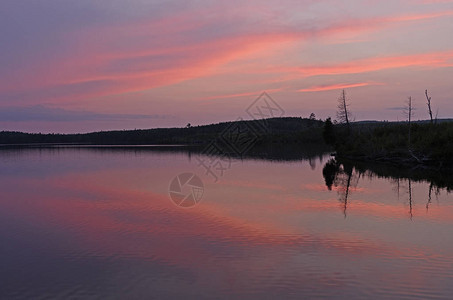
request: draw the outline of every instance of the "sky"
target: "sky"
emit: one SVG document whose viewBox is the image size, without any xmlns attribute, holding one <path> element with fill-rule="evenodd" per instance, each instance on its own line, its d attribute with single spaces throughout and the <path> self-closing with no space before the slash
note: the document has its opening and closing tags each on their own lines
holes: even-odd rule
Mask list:
<svg viewBox="0 0 453 300">
<path fill-rule="evenodd" d="M 245 111 L 264 90 L 285 112 L 285 116 L 308 117 L 312 112 L 319 118 L 335 117 L 337 101 L 342 89 L 346 90 L 354 120 L 405 120 L 402 110 L 409 95 L 414 99 L 415 119 L 429 118 L 424 91 L 428 89 L 434 112 L 440 118 L 453 117 L 453 1 L 431 0 L 345 0 L 341 1 L 329 0 L 212 1 L 204 0 L 165 1 L 155 0 L 1 0 L 0 8 L 0 130 L 14 130 L 30 132 L 84 132 L 104 130 L 165 127 L 183 127 L 188 123 L 198 125 L 250 118 Z"/>
</svg>

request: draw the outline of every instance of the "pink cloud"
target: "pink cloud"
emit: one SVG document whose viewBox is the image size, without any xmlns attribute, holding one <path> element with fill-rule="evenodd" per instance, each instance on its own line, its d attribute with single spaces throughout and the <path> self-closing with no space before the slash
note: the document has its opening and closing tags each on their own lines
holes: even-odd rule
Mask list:
<svg viewBox="0 0 453 300">
<path fill-rule="evenodd" d="M 375 83 L 363 82 L 364 83 L 359 83 L 339 84 L 325 85 L 313 86 L 308 88 L 297 90 L 300 92 L 312 92 L 325 91 L 341 89 L 351 88 L 368 86 L 373 85 L 383 85 L 379 83 Z"/>
<path fill-rule="evenodd" d="M 387 57 L 382 57 L 370 58 L 337 64 L 320 66 L 308 66 L 299 68 L 299 72 L 307 76 L 343 74 L 349 74 L 369 72 L 397 68 L 418 66 L 431 67 L 448 67 L 453 65 L 451 61 L 453 57 L 453 52 L 444 52 L 438 53 L 432 53 Z"/>
<path fill-rule="evenodd" d="M 242 97 L 255 96 L 257 96 L 264 91 L 254 91 L 252 92 L 248 92 L 232 94 L 227 94 L 215 95 L 202 98 L 199 100 L 208 100 L 225 99 Z M 277 92 L 282 90 L 282 88 L 278 88 L 276 89 L 267 89 L 266 92 L 268 93 Z"/>
<path fill-rule="evenodd" d="M 394 56 L 380 57 L 374 57 L 337 63 L 310 65 L 295 67 L 280 67 L 268 68 L 264 71 L 272 73 L 293 73 L 293 78 L 327 75 L 333 75 L 356 74 L 372 72 L 391 69 L 410 67 L 443 68 L 453 66 L 453 51 L 447 51 L 443 52 L 435 52 L 420 54 Z"/>
<path fill-rule="evenodd" d="M 244 25 L 244 17 L 252 14 L 255 8 L 248 6 L 245 12 L 228 12 L 226 17 L 214 20 L 204 17 L 216 11 L 216 7 L 197 11 L 180 12 L 171 16 L 149 21 L 138 21 L 125 24 L 97 26 L 68 33 L 67 42 L 76 45 L 66 58 L 50 62 L 41 62 L 35 70 L 19 70 L 21 76 L 10 78 L 0 83 L 0 90 L 8 94 L 19 92 L 24 94 L 18 101 L 58 103 L 139 91 L 170 85 L 197 78 L 208 77 L 218 73 L 226 64 L 252 58 L 262 53 L 264 57 L 276 56 L 275 49 L 294 47 L 294 43 L 301 43 L 315 37 L 327 37 L 352 32 L 360 33 L 365 31 L 386 28 L 400 22 L 423 20 L 453 15 L 453 11 L 374 18 L 353 19 L 349 18 L 330 24 L 324 22 L 317 26 L 283 26 L 279 24 L 265 27 L 261 21 L 244 28 L 232 26 L 233 30 L 219 34 L 210 32 L 209 28 L 218 23 L 228 25 L 231 18 Z M 268 68 L 269 72 L 292 74 L 305 77 L 323 75 L 352 74 L 415 66 L 440 67 L 451 66 L 452 52 L 434 52 L 429 54 L 393 56 L 365 59 L 334 64 L 321 64 L 298 67 L 285 67 L 280 65 Z M 239 92 L 225 95 L 207 97 L 203 99 L 249 96 L 252 92 Z"/>
</svg>

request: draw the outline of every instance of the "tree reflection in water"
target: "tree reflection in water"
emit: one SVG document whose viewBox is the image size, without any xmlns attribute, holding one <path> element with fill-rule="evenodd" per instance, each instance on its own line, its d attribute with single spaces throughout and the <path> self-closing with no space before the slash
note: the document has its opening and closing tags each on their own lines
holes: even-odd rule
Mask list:
<svg viewBox="0 0 453 300">
<path fill-rule="evenodd" d="M 333 185 L 335 187 L 339 196 L 339 200 L 342 204 L 343 213 L 346 218 L 347 215 L 348 197 L 349 197 L 351 190 L 357 187 L 361 174 L 356 172 L 354 168 L 351 164 L 342 164 L 338 162 L 334 159 L 330 159 L 326 164 L 323 169 L 323 175 L 328 189 L 331 190 Z"/>
<path fill-rule="evenodd" d="M 339 160 L 332 158 L 324 165 L 323 172 L 323 176 L 328 190 L 336 189 L 338 195 L 338 199 L 342 204 L 342 210 L 346 219 L 347 215 L 348 201 L 352 191 L 357 188 L 360 178 L 366 177 L 370 179 L 377 178 L 388 178 L 395 186 L 393 189 L 400 200 L 400 190 L 405 189 L 407 197 L 407 203 L 409 210 L 409 216 L 412 221 L 414 215 L 413 188 L 413 182 L 427 182 L 428 185 L 426 209 L 428 213 L 432 199 L 433 191 L 437 199 L 443 188 L 449 194 L 453 188 L 453 179 L 451 174 L 440 174 L 435 171 L 404 169 L 395 168 L 390 166 L 374 165 L 363 163 L 357 163 L 346 160 Z"/>
</svg>

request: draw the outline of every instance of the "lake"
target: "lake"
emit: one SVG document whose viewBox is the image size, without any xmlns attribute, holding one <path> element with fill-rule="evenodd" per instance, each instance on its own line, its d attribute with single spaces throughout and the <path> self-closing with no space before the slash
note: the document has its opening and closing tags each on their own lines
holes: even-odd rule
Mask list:
<svg viewBox="0 0 453 300">
<path fill-rule="evenodd" d="M 0 149 L 0 299 L 164 299 L 173 298 L 196 299 L 264 299 L 341 298 L 345 299 L 390 298 L 451 299 L 453 291 L 453 196 L 446 187 L 425 180 L 386 176 L 337 163 L 330 174 L 325 166 L 331 158 L 327 152 L 286 159 L 267 159 L 259 156 L 240 159 L 207 157 L 191 152 L 149 147 L 85 148 L 73 147 Z"/>
</svg>

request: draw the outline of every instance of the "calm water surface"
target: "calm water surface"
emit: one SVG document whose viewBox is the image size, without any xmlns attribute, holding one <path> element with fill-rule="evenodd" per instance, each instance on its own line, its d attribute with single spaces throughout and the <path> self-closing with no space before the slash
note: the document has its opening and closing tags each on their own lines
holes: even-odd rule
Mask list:
<svg viewBox="0 0 453 300">
<path fill-rule="evenodd" d="M 0 150 L 0 299 L 148 299 L 152 298 L 217 299 L 235 299 L 366 298 L 390 298 L 451 299 L 453 295 L 453 195 L 444 189 L 432 188 L 429 201 L 430 183 L 380 178 L 371 174 L 347 173 L 338 175 L 330 191 L 326 185 L 322 170 L 329 157 L 322 155 L 311 160 L 273 161 L 258 159 L 235 160 L 217 182 L 198 163 L 195 156 L 180 152 L 145 151 L 141 149 L 68 149 Z M 168 192 L 170 182 L 177 174 L 193 171 L 204 183 L 204 198 L 195 208 L 179 208 L 170 200 Z"/>
</svg>

